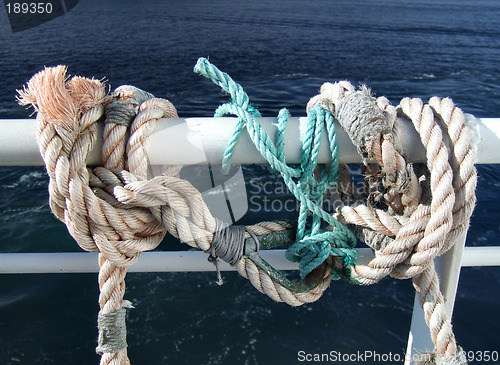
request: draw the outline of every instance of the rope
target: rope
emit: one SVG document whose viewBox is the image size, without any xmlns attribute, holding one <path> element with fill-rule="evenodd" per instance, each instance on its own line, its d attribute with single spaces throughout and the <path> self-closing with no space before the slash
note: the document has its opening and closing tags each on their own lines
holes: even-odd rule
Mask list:
<svg viewBox="0 0 500 365">
<path fill-rule="evenodd" d="M 102 355 L 105 353 L 117 353 L 127 348 L 126 335 L 126 308 L 133 308 L 129 301 L 123 301 L 120 309 L 117 310 L 111 313 L 99 313 L 98 320 L 98 328 L 99 332 L 98 341 L 98 345 L 96 349 L 97 354 Z"/>
<path fill-rule="evenodd" d="M 387 128 L 378 128 L 376 134 L 366 130 L 370 124 L 361 122 L 356 128 L 349 129 L 349 117 L 345 117 L 343 107 L 349 104 L 356 92 L 344 83 L 322 85 L 321 95 L 311 100 L 310 105 L 321 103 L 330 109 L 348 132 L 365 159 L 366 171 L 371 171 L 367 178 L 371 197 L 379 197 L 377 204 L 386 209 L 377 209 L 361 204 L 341 207 L 336 217 L 356 226 L 355 230 L 359 238 L 368 244 L 375 252 L 375 257 L 368 265 L 352 267 L 350 280 L 363 284 L 373 284 L 389 274 L 400 279 L 413 278 L 413 284 L 419 296 L 437 353 L 440 357 L 464 359 L 457 357 L 457 348 L 450 321 L 444 310 L 444 300 L 439 288 L 439 282 L 433 263 L 434 258 L 451 248 L 459 236 L 467 230 L 475 200 L 476 172 L 473 165 L 475 159 L 463 113 L 448 99 L 432 98 L 427 106 L 419 99 L 403 99 L 397 108 L 390 107 L 384 97 L 374 101 L 387 118 Z M 427 151 L 427 166 L 414 166 L 406 162 L 399 140 L 395 115 L 410 119 L 418 132 Z M 343 196 L 352 196 L 346 202 L 355 198 L 347 190 Z M 370 165 L 374 161 L 380 168 L 373 169 Z M 377 182 L 370 185 L 370 178 Z M 374 189 L 374 185 L 384 187 Z"/>
<path fill-rule="evenodd" d="M 241 226 L 234 226 L 230 225 L 222 226 L 223 222 L 216 220 L 216 229 L 212 241 L 210 253 L 214 258 L 219 257 L 231 265 L 236 264 L 241 258 L 243 256 L 245 236 L 245 229 Z"/>
<path fill-rule="evenodd" d="M 148 138 L 158 118 L 177 117 L 175 109 L 167 100 L 155 98 L 134 88 L 126 87 L 118 88 L 112 95 L 106 95 L 104 86 L 100 81 L 76 76 L 70 79 L 66 75 L 66 67 L 60 66 L 46 69 L 34 75 L 25 88 L 19 92 L 19 103 L 33 106 L 37 112 L 37 137 L 39 146 L 49 177 L 49 203 L 55 216 L 65 223 L 70 233 L 84 251 L 99 252 L 100 318 L 122 310 L 127 268 L 139 259 L 141 252 L 155 249 L 167 231 L 189 245 L 209 252 L 217 224 L 198 191 L 188 182 L 178 178 L 179 166 L 168 166 L 162 175 L 147 179 L 149 172 L 146 153 Z M 253 251 L 255 255 L 241 258 L 236 265 L 237 269 L 261 291 L 278 301 L 285 301 L 291 305 L 299 305 L 316 300 L 329 284 L 329 275 L 324 275 L 306 288 L 273 275 L 272 270 L 265 270 L 268 264 Z M 245 240 L 264 241 L 267 248 L 288 243 L 291 235 L 285 232 L 269 238 L 272 233 L 288 231 L 294 225 L 283 221 L 259 223 L 245 227 Z M 97 122 L 104 116 L 106 121 L 103 152 L 104 167 L 87 168 L 86 160 L 97 139 Z M 129 364 L 126 347 L 114 352 L 103 352 L 100 364 Z M 115 122 L 120 114 L 127 122 Z M 137 113 L 130 124 L 131 116 Z"/>
<path fill-rule="evenodd" d="M 448 99 L 432 98 L 426 106 L 418 99 L 403 99 L 396 108 L 385 98 L 375 99 L 365 86 L 357 90 L 346 81 L 322 85 L 320 94 L 311 99 L 307 107 L 308 119 L 300 166 L 286 165 L 283 142 L 290 113 L 284 108 L 278 115 L 277 137 L 274 142 L 256 120 L 260 115 L 240 86 L 205 59 L 199 59 L 194 70 L 221 86 L 230 96 L 232 101 L 216 109 L 215 117 L 231 114 L 238 116 L 237 126 L 223 156 L 223 168 L 227 170 L 240 136 L 245 130 L 272 168 L 279 171 L 289 189 L 301 204 L 297 223 L 281 221 L 263 222 L 248 226 L 229 226 L 213 217 L 199 192 L 189 182 L 179 179 L 180 166 L 162 166 L 158 174 L 148 163 L 146 151 L 149 137 L 158 119 L 177 117 L 177 112 L 171 103 L 131 86 L 121 86 L 108 96 L 101 81 L 79 77 L 67 78 L 65 66 L 48 68 L 34 75 L 18 96 L 20 104 L 33 106 L 37 112 L 37 139 L 49 177 L 50 206 L 55 216 L 66 224 L 70 233 L 85 251 L 99 252 L 99 342 L 96 351 L 102 355 L 100 364 L 129 364 L 126 341 L 124 293 L 127 268 L 138 260 L 142 252 L 156 248 L 167 232 L 191 246 L 205 251 L 216 265 L 218 257 L 229 262 L 260 291 L 275 300 L 295 306 L 318 300 L 332 279 L 343 278 L 362 285 L 374 284 L 389 275 L 400 279 L 411 278 L 420 299 L 436 350 L 436 363 L 466 363 L 453 335 L 450 319 L 446 314 L 433 259 L 452 247 L 459 237 L 466 232 L 475 202 L 476 172 L 474 166 L 474 153 L 463 113 Z M 334 120 L 346 131 L 363 158 L 361 169 L 364 179 L 362 192 L 355 189 L 347 166 L 339 163 Z M 406 161 L 397 117 L 411 119 L 427 152 L 427 164 L 412 164 Z M 258 250 L 290 244 L 286 255 L 290 260 L 299 262 L 301 282 L 291 281 L 261 258 Z M 105 120 L 103 152 L 104 166 L 88 169 L 85 162 L 97 139 L 97 121 Z M 367 265 L 356 265 L 357 253 L 354 247 L 358 238 L 375 251 L 375 258 Z M 328 135 L 331 163 L 319 167 L 317 160 L 323 129 Z M 325 198 L 343 202 L 333 215 L 322 209 Z"/>
<path fill-rule="evenodd" d="M 357 225 L 352 228 L 361 240 L 374 249 L 376 258 L 366 266 L 356 266 L 354 262 L 344 262 L 343 270 L 352 282 L 360 284 L 373 284 L 389 274 L 398 278 L 412 278 L 420 299 L 437 353 L 450 357 L 455 356 L 457 349 L 450 321 L 444 311 L 444 303 L 432 259 L 447 251 L 467 228 L 475 200 L 476 173 L 473 166 L 474 155 L 462 112 L 448 99 L 431 98 L 430 105 L 425 105 L 418 99 L 404 99 L 397 108 L 390 106 L 386 98 L 375 99 L 365 87 L 357 90 L 347 82 L 323 85 L 320 94 L 308 103 L 308 126 L 302 150 L 303 154 L 301 170 L 294 174 L 274 163 L 274 158 L 284 163 L 283 140 L 288 112 L 280 111 L 276 149 L 270 142 L 268 137 L 256 126 L 255 118 L 249 113 L 245 114 L 240 110 L 248 105 L 248 97 L 239 97 L 243 92 L 241 86 L 225 87 L 234 84 L 231 79 L 204 59 L 200 59 L 194 70 L 209 78 L 230 93 L 233 103 L 224 105 L 223 111 L 238 115 L 240 121 L 227 150 L 233 150 L 245 123 L 253 141 L 260 152 L 282 175 L 289 188 L 301 203 L 298 222 L 297 241 L 287 251 L 287 258 L 299 262 L 302 278 L 333 254 L 327 248 L 337 247 L 323 233 L 318 234 L 320 212 L 309 206 L 321 200 L 327 189 L 314 196 L 289 184 L 291 177 L 298 177 L 303 186 L 307 185 L 307 180 L 314 168 L 314 157 L 311 165 L 305 152 L 314 151 L 311 147 L 314 130 L 310 117 L 321 110 L 327 110 L 346 131 L 363 158 L 362 170 L 365 175 L 366 200 L 369 204 L 350 204 L 357 199 L 348 188 L 338 193 L 345 203 L 334 216 L 341 221 Z M 396 118 L 398 114 L 412 121 L 427 151 L 427 166 L 414 166 L 406 162 L 400 139 L 400 129 Z M 311 231 L 305 232 L 306 206 L 314 215 Z M 348 174 L 348 167 L 343 167 L 344 175 Z M 240 104 L 238 100 L 245 100 L 245 104 Z M 445 144 L 446 134 L 449 140 Z"/>
<path fill-rule="evenodd" d="M 338 149 L 332 115 L 321 107 L 314 108 L 308 114 L 308 123 L 302 148 L 301 163 L 297 169 L 286 165 L 284 153 L 284 140 L 289 114 L 285 109 L 280 112 L 277 139 L 276 144 L 272 142 L 270 137 L 255 119 L 260 113 L 250 105 L 248 96 L 240 85 L 236 83 L 226 74 L 213 65 L 206 59 L 200 57 L 193 71 L 208 78 L 231 95 L 232 102 L 220 106 L 215 113 L 216 118 L 230 113 L 238 116 L 238 123 L 224 154 L 223 165 L 228 170 L 231 157 L 243 130 L 247 128 L 256 147 L 273 168 L 279 171 L 289 189 L 300 202 L 300 210 L 295 243 L 287 250 L 287 258 L 299 263 L 300 275 L 303 279 L 326 260 L 330 256 L 342 257 L 346 265 L 353 265 L 357 259 L 357 251 L 353 249 L 356 243 L 356 239 L 352 232 L 321 208 L 322 198 L 326 191 L 334 187 L 338 179 L 339 173 Z M 330 167 L 317 166 L 320 143 L 324 127 L 327 129 L 330 149 Z M 313 213 L 312 229 L 306 231 L 308 212 Z M 321 218 L 332 226 L 328 232 L 321 229 Z M 314 177 L 315 169 L 318 179 Z"/>
</svg>

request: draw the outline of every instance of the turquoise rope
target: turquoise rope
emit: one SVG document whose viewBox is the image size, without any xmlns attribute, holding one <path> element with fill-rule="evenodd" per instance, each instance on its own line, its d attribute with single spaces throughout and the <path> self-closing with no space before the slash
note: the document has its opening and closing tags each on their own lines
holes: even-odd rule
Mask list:
<svg viewBox="0 0 500 365">
<path fill-rule="evenodd" d="M 222 165 L 224 171 L 230 168 L 230 161 L 242 132 L 246 128 L 254 144 L 273 169 L 279 171 L 291 193 L 298 199 L 300 205 L 296 237 L 296 242 L 287 249 L 286 256 L 289 260 L 299 263 L 300 275 L 303 279 L 313 270 L 320 265 L 331 255 L 343 258 L 345 266 L 355 265 L 359 254 L 355 251 L 356 237 L 350 230 L 321 208 L 325 192 L 335 186 L 339 177 L 339 168 L 338 149 L 333 116 L 317 104 L 308 114 L 307 129 L 301 151 L 301 162 L 299 167 L 295 168 L 288 166 L 285 161 L 284 144 L 285 133 L 290 113 L 283 108 L 278 115 L 278 129 L 275 144 L 255 118 L 262 116 L 250 103 L 249 98 L 241 86 L 233 81 L 230 76 L 218 69 L 206 59 L 200 58 L 194 68 L 194 72 L 203 75 L 219 86 L 230 95 L 232 102 L 218 106 L 214 117 L 221 117 L 228 114 L 237 115 L 238 123 L 224 153 Z M 330 166 L 318 166 L 318 159 L 321 139 L 324 128 L 327 132 L 330 152 Z M 325 231 L 322 227 L 323 221 L 332 226 L 332 230 Z M 312 213 L 311 229 L 306 230 L 308 217 Z M 319 178 L 313 177 L 316 170 Z"/>
</svg>

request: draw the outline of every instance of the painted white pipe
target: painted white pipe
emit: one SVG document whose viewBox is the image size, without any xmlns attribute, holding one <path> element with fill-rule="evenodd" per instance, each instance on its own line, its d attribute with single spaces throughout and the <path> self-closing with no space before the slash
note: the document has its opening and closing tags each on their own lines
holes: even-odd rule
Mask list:
<svg viewBox="0 0 500 365">
<path fill-rule="evenodd" d="M 148 155 L 151 165 L 183 164 L 181 165 L 211 163 L 220 164 L 224 150 L 233 132 L 237 118 L 179 118 L 177 119 L 160 119 L 152 136 Z M 32 119 L 13 120 L 0 120 L 0 166 L 39 166 L 43 164 L 36 142 L 36 121 Z M 498 148 L 500 144 L 500 118 L 479 119 L 467 114 L 467 122 L 473 132 L 478 150 L 477 163 L 500 163 Z M 291 118 L 286 134 L 285 151 L 287 163 L 300 163 L 300 150 L 298 142 L 303 140 L 305 131 L 306 117 Z M 403 145 L 412 162 L 421 162 L 425 160 L 425 152 L 417 134 L 409 121 L 402 119 L 403 131 Z M 264 163 L 266 162 L 252 143 L 248 134 L 244 132 L 234 154 L 233 163 L 238 164 Z M 345 132 L 337 125 L 337 134 L 341 162 L 354 163 L 361 161 L 359 155 Z M 89 165 L 101 165 L 102 137 L 101 136 L 88 160 Z M 258 118 L 260 122 L 274 141 L 276 131 L 276 118 Z M 321 163 L 325 163 L 329 160 L 325 134 L 319 158 Z M 102 136 L 102 124 L 100 131 Z"/>
<path fill-rule="evenodd" d="M 500 246 L 490 246 L 486 247 L 465 247 L 462 257 L 461 267 L 486 266 L 500 266 Z"/>
<path fill-rule="evenodd" d="M 0 253 L 0 274 L 41 273 L 98 273 L 97 253 L 78 252 L 76 253 Z M 215 271 L 214 265 L 207 261 L 208 255 L 201 251 L 156 251 L 154 252 L 144 252 L 138 262 L 129 268 L 128 272 L 192 272 Z M 463 255 L 462 266 L 500 266 L 500 247 L 466 247 Z M 285 258 L 285 250 L 264 250 L 260 252 L 261 256 L 278 270 L 298 270 L 298 265 L 289 261 Z M 360 248 L 359 264 L 366 264 L 374 257 L 370 248 Z M 220 270 L 225 271 L 234 271 L 233 267 L 220 260 Z"/>
<path fill-rule="evenodd" d="M 77 252 L 79 253 L 0 253 L 0 274 L 41 273 L 98 273 L 97 253 Z M 208 255 L 201 251 L 157 251 L 155 252 L 144 252 L 137 263 L 128 268 L 128 272 L 196 272 L 215 271 L 214 265 L 207 260 Z M 298 270 L 298 264 L 288 261 L 285 256 L 285 250 L 264 250 L 260 252 L 261 256 L 278 270 Z M 365 248 L 360 251 L 361 261 L 366 264 L 373 255 L 370 249 Z M 219 267 L 221 271 L 235 271 L 236 269 L 223 261 L 219 259 Z"/>
</svg>

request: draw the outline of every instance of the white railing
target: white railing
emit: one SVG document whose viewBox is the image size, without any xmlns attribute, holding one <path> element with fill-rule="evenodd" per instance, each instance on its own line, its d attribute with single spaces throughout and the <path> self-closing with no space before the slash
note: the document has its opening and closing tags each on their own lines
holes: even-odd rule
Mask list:
<svg viewBox="0 0 500 365">
<path fill-rule="evenodd" d="M 69 273 L 98 273 L 97 253 L 79 252 L 62 252 L 60 253 L 0 253 L 0 274 Z M 142 253 L 138 262 L 128 268 L 127 272 L 201 272 L 214 271 L 214 265 L 207 260 L 207 254 L 201 251 L 156 251 Z M 461 260 L 461 267 L 484 266 L 500 266 L 500 250 L 496 247 L 465 247 Z M 262 250 L 259 255 L 278 270 L 298 270 L 298 264 L 288 261 L 285 257 L 285 249 Z M 363 265 L 368 263 L 374 256 L 372 250 L 368 248 L 358 248 L 360 257 L 358 263 Z M 221 271 L 235 271 L 236 269 L 223 261 L 218 264 Z"/>
<path fill-rule="evenodd" d="M 180 118 L 160 120 L 152 136 L 148 156 L 152 165 L 220 163 L 226 143 L 230 138 L 236 122 L 236 118 Z M 19 273 L 85 273 L 98 271 L 96 253 L 0 253 L 0 274 Z M 500 247 L 464 247 L 466 238 L 464 234 L 460 241 L 448 252 L 437 259 L 436 266 L 448 312 L 452 314 L 461 266 L 500 266 Z M 0 120 L 0 166 L 39 166 L 43 164 L 36 142 L 36 122 L 31 120 Z M 213 271 L 215 267 L 206 260 L 206 254 L 198 251 L 176 252 L 145 252 L 134 266 L 129 268 L 129 272 Z M 486 118 L 480 120 L 467 114 L 467 121 L 472 133 L 474 142 L 477 147 L 477 163 L 500 163 L 500 119 Z M 415 297 L 407 354 L 421 353 L 433 347 L 420 305 Z M 300 153 L 296 141 L 303 140 L 306 118 L 291 118 L 285 141 L 287 162 L 296 163 L 300 161 Z M 411 160 L 415 162 L 425 161 L 425 152 L 417 134 L 407 121 L 403 120 L 403 144 Z M 232 161 L 236 164 L 266 163 L 245 133 L 241 138 Z M 343 130 L 337 127 L 337 135 L 341 162 L 356 163 L 360 161 L 359 155 Z M 283 249 L 261 252 L 263 258 L 279 270 L 296 270 L 297 265 L 286 260 Z M 275 134 L 276 118 L 260 118 L 259 121 L 273 138 Z M 99 142 L 88 160 L 89 165 L 99 164 L 101 160 Z M 369 248 L 360 248 L 361 263 L 366 263 L 373 255 Z M 326 162 L 328 158 L 327 143 L 322 143 L 319 162 Z M 220 270 L 234 270 L 231 266 L 221 262 Z"/>
<path fill-rule="evenodd" d="M 224 150 L 237 122 L 235 118 L 176 118 L 174 119 L 160 119 L 151 137 L 148 152 L 149 162 L 153 165 L 179 164 L 184 165 L 193 164 L 220 163 Z M 14 119 L 10 120 L 0 120 L 0 166 L 42 166 L 43 162 L 36 141 L 36 122 L 32 119 Z M 480 119 L 467 115 L 467 122 L 470 127 L 474 141 L 477 146 L 477 163 L 483 164 L 492 163 L 500 163 L 498 148 L 500 140 L 500 118 L 488 118 Z M 290 118 L 285 139 L 285 154 L 287 163 L 300 163 L 300 150 L 297 146 L 297 141 L 302 141 L 305 133 L 306 117 Z M 425 162 L 425 151 L 416 132 L 410 122 L 405 119 L 400 119 L 402 126 L 402 142 L 405 150 L 412 162 Z M 248 135 L 243 133 L 232 159 L 233 164 L 251 164 L 266 163 L 251 141 Z M 341 163 L 359 163 L 361 159 L 346 133 L 337 125 L 336 130 Z M 87 162 L 91 165 L 97 165 L 101 163 L 102 138 L 98 138 L 96 145 Z M 276 118 L 259 118 L 259 122 L 274 140 L 276 133 Z M 329 153 L 324 132 L 319 157 L 319 163 L 328 163 Z"/>
</svg>

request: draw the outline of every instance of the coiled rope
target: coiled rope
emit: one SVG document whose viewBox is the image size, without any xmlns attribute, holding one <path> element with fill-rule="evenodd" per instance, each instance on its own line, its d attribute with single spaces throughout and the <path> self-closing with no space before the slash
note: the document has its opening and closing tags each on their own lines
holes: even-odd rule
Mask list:
<svg viewBox="0 0 500 365">
<path fill-rule="evenodd" d="M 101 355 L 101 364 L 128 364 L 124 310 L 131 304 L 124 300 L 126 268 L 137 261 L 141 252 L 154 249 L 168 232 L 188 244 L 209 253 L 215 264 L 218 256 L 229 262 L 260 291 L 277 301 L 282 301 L 294 306 L 317 300 L 328 286 L 331 279 L 341 276 L 357 284 L 373 284 L 388 275 L 398 278 L 412 278 L 420 298 L 436 349 L 436 354 L 447 359 L 463 357 L 456 344 L 449 319 L 445 313 L 433 259 L 449 249 L 466 229 L 475 203 L 476 172 L 473 165 L 474 157 L 463 113 L 448 99 L 432 98 L 427 106 L 418 99 L 403 99 L 399 106 L 393 108 L 385 98 L 374 99 L 366 88 L 357 90 L 349 83 L 324 84 L 319 95 L 308 103 L 308 128 L 302 150 L 302 163 L 296 168 L 286 165 L 283 147 L 288 112 L 284 110 L 279 114 L 278 137 L 274 143 L 254 119 L 260 115 L 240 86 L 204 59 L 199 59 L 194 71 L 208 77 L 230 94 L 232 101 L 216 110 L 216 117 L 230 113 L 238 116 L 238 124 L 224 155 L 223 167 L 227 169 L 241 133 L 246 130 L 271 167 L 278 171 L 301 204 L 298 222 L 264 222 L 244 227 L 228 226 L 213 217 L 198 191 L 189 182 L 179 179 L 180 166 L 164 166 L 156 177 L 145 152 L 148 140 L 157 119 L 177 117 L 177 112 L 170 102 L 130 86 L 121 86 L 108 96 L 101 81 L 79 77 L 67 78 L 65 66 L 47 68 L 34 76 L 19 94 L 19 103 L 33 106 L 37 112 L 38 142 L 49 176 L 50 206 L 56 217 L 66 224 L 70 233 L 85 251 L 99 252 L 99 284 L 100 288 L 99 339 L 97 350 Z M 354 190 L 347 166 L 338 163 L 338 151 L 335 138 L 334 119 L 345 129 L 363 157 L 364 191 Z M 414 165 L 407 162 L 400 142 L 398 116 L 410 119 L 418 132 L 427 151 L 427 165 Z M 287 258 L 300 262 L 302 282 L 291 282 L 263 260 L 258 251 L 291 242 Z M 87 168 L 86 159 L 97 139 L 97 121 L 104 119 L 103 167 Z M 375 258 L 366 266 L 356 265 L 355 236 L 375 250 Z M 331 155 L 330 166 L 317 166 L 317 153 L 323 128 L 327 131 Z M 323 199 L 341 199 L 343 205 L 332 215 L 321 209 Z"/>
</svg>

